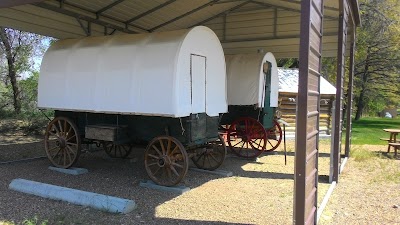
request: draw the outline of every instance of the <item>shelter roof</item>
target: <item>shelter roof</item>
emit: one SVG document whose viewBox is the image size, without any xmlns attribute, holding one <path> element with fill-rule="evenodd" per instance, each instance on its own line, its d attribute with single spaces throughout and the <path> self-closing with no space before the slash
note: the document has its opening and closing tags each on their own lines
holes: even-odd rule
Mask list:
<svg viewBox="0 0 400 225">
<path fill-rule="evenodd" d="M 222 43 L 226 54 L 255 53 L 260 50 L 267 52 L 273 52 L 277 58 L 298 57 L 300 29 L 300 0 L 158 0 L 100 0 L 92 1 L 70 0 L 1 0 L 0 5 L 0 25 L 62 39 L 89 36 L 98 36 L 122 33 L 142 33 L 173 30 L 188 28 L 198 25 L 204 25 L 210 27 L 218 36 Z M 325 0 L 324 5 L 324 23 L 323 56 L 336 56 L 337 50 L 337 41 L 339 10 L 339 0 Z M 358 7 L 357 0 L 348 0 L 350 9 L 355 15 L 354 19 L 356 24 L 359 24 Z"/>
<path fill-rule="evenodd" d="M 293 93 L 297 93 L 298 92 L 298 88 L 299 70 L 296 68 L 292 69 L 282 68 L 278 68 L 279 84 L 279 92 Z M 320 80 L 320 90 L 321 95 L 335 95 L 336 93 L 336 88 L 331 84 L 325 78 L 321 77 Z"/>
</svg>

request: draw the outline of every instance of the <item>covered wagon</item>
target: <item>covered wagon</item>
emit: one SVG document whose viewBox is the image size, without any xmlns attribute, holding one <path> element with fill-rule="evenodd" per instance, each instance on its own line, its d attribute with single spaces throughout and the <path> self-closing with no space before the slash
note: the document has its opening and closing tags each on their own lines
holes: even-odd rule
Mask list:
<svg viewBox="0 0 400 225">
<path fill-rule="evenodd" d="M 227 77 L 227 87 L 228 109 L 229 113 L 223 114 L 221 121 L 221 127 L 226 133 L 228 143 L 233 152 L 242 157 L 249 158 L 258 157 L 264 150 L 269 151 L 275 150 L 282 140 L 282 132 L 281 128 L 276 120 L 276 109 L 278 106 L 278 98 L 279 80 L 276 60 L 273 54 L 269 52 L 265 54 L 248 54 L 226 55 Z"/>
<path fill-rule="evenodd" d="M 81 143 L 100 143 L 111 157 L 126 157 L 130 152 L 134 143 L 147 145 L 145 152 L 145 167 L 150 178 L 156 183 L 168 186 L 175 185 L 181 181 L 187 172 L 190 157 L 198 168 L 213 170 L 220 166 L 224 160 L 226 152 L 224 143 L 220 138 L 218 132 L 218 115 L 227 111 L 225 58 L 221 44 L 214 32 L 207 27 L 199 26 L 191 29 L 158 33 L 108 36 L 61 40 L 52 45 L 44 56 L 40 72 L 38 96 L 38 108 L 55 110 L 55 118 L 49 123 L 45 135 L 45 147 L 49 160 L 57 167 L 68 168 L 76 162 L 81 151 Z"/>
</svg>

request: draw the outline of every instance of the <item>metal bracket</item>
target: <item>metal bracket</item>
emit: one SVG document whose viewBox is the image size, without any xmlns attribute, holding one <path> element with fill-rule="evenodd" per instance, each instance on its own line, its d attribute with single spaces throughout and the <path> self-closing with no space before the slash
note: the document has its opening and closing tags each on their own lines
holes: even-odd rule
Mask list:
<svg viewBox="0 0 400 225">
<path fill-rule="evenodd" d="M 91 22 L 87 21 L 87 27 L 85 27 L 83 23 L 79 17 L 77 18 L 76 19 L 83 30 L 85 32 L 86 36 L 91 36 Z"/>
<path fill-rule="evenodd" d="M 104 34 L 105 36 L 109 35 L 113 35 L 115 33 L 116 29 L 111 29 L 113 30 L 109 33 L 108 31 L 108 27 L 104 26 Z"/>
</svg>

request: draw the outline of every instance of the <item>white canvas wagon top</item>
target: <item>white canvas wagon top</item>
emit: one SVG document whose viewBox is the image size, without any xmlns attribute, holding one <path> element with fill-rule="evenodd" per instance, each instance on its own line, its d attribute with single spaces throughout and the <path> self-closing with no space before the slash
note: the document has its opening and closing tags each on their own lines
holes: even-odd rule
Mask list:
<svg viewBox="0 0 400 225">
<path fill-rule="evenodd" d="M 207 27 L 199 26 L 191 29 L 158 33 L 96 37 L 90 37 L 79 39 L 68 39 L 59 41 L 50 47 L 43 59 L 40 72 L 38 94 L 38 107 L 70 111 L 78 111 L 179 117 L 187 116 L 193 113 L 201 113 L 205 112 L 210 116 L 216 116 L 227 111 L 225 58 L 220 42 L 214 32 Z"/>
<path fill-rule="evenodd" d="M 257 105 L 257 107 L 264 107 L 266 77 L 263 71 L 263 66 L 266 61 L 270 62 L 272 66 L 271 70 L 270 99 L 270 107 L 278 107 L 278 95 L 279 83 L 278 70 L 276 60 L 272 53 L 269 52 L 265 54 L 249 54 L 227 55 L 225 56 L 226 60 L 227 74 L 227 91 L 228 105 Z"/>
</svg>

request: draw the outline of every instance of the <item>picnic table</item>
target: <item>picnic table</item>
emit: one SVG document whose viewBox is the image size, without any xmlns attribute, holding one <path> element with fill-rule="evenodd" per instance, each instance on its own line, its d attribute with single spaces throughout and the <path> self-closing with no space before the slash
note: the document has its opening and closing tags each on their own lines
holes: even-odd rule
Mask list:
<svg viewBox="0 0 400 225">
<path fill-rule="evenodd" d="M 390 152 L 390 147 L 393 147 L 394 149 L 394 154 L 395 158 L 397 155 L 397 151 L 400 146 L 400 142 L 397 140 L 397 136 L 400 132 L 400 129 L 382 129 L 386 132 L 389 132 L 390 134 L 390 135 L 389 139 L 385 138 L 381 138 L 381 140 L 389 141 L 388 142 L 388 152 Z"/>
</svg>

